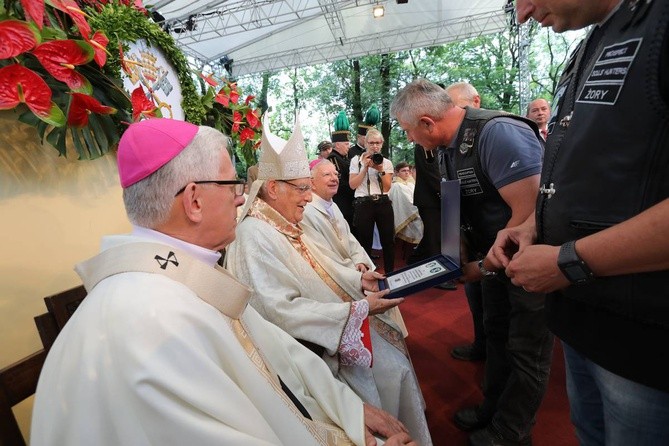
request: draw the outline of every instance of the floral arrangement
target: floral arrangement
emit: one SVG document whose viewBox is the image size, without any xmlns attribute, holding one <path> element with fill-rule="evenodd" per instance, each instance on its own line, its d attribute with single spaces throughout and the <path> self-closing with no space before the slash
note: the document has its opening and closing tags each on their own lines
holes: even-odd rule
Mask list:
<svg viewBox="0 0 669 446">
<path fill-rule="evenodd" d="M 212 74 L 207 75 L 199 74 L 207 86 L 206 92 L 202 99 L 206 112 L 205 123 L 220 130 L 230 136 L 234 145 L 240 152 L 248 166 L 256 164 L 255 152 L 260 144 L 261 132 L 260 111 L 252 107 L 253 95 L 248 95 L 243 102 L 239 100 L 244 95 L 236 83 L 224 79 L 216 80 Z"/>
<path fill-rule="evenodd" d="M 236 84 L 209 76 L 200 75 L 207 87 L 203 95 L 198 94 L 192 72 L 183 53 L 178 49 L 172 37 L 149 19 L 140 0 L 65 0 L 4 0 L 0 5 L 0 110 L 16 110 L 18 120 L 36 128 L 40 138 L 55 147 L 61 156 L 66 156 L 68 146 L 72 145 L 80 159 L 94 159 L 115 148 L 128 123 L 164 115 L 169 106 L 160 102 L 154 92 L 139 85 L 130 95 L 123 89 L 122 72 L 130 73 L 137 62 L 124 57 L 128 42 L 144 39 L 151 45 L 159 47 L 176 72 L 182 94 L 182 107 L 187 121 L 212 126 L 228 134 L 248 165 L 255 164 L 255 150 L 259 146 L 260 130 L 259 112 L 251 106 L 253 95 L 240 102 L 243 93 Z"/>
<path fill-rule="evenodd" d="M 48 0 L 48 4 L 41 0 L 7 0 L 0 7 L 0 110 L 16 110 L 20 121 L 36 127 L 41 139 L 45 139 L 57 149 L 61 155 L 66 155 L 66 137 L 68 132 L 80 158 L 94 158 L 106 152 L 119 138 L 117 123 L 111 116 L 123 119 L 127 102 L 112 79 L 99 75 L 107 60 L 109 40 L 104 32 L 92 30 L 85 13 L 74 0 Z"/>
</svg>

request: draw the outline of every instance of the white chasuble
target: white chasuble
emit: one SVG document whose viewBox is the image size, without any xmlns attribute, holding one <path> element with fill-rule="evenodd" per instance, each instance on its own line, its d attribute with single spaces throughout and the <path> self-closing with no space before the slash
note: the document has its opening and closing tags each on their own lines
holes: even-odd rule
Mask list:
<svg viewBox="0 0 669 446">
<path fill-rule="evenodd" d="M 330 367 L 334 376 L 346 383 L 365 401 L 384 409 L 404 423 L 413 438 L 423 445 L 430 445 L 431 441 L 424 414 L 424 401 L 412 366 L 408 358 L 402 351 L 382 337 L 372 326 L 371 335 L 374 356 L 372 368 L 341 365 L 337 352 L 349 315 L 350 303 L 344 301 L 320 276 L 286 236 L 276 228 L 289 223 L 257 198 L 249 211 L 252 215 L 255 207 L 272 214 L 271 218 L 284 220 L 273 224 L 248 215 L 238 224 L 235 241 L 227 248 L 226 265 L 233 275 L 254 289 L 250 302 L 262 316 L 282 328 L 294 338 L 310 342 L 325 348 L 323 359 Z M 327 262 L 320 263 L 323 257 L 304 234 L 302 240 L 312 254 L 337 284 L 355 300 L 364 298 L 360 289 L 360 272 L 341 269 L 328 269 Z M 404 344 L 400 330 L 391 319 L 387 318 L 388 322 L 382 324 L 394 338 Z"/>
<path fill-rule="evenodd" d="M 322 361 L 276 326 L 267 322 L 247 305 L 249 290 L 224 271 L 205 264 L 170 246 L 131 237 L 116 236 L 106 239 L 110 248 L 78 267 L 89 293 L 58 337 L 47 358 L 36 392 L 31 438 L 34 445 L 184 445 L 287 445 L 364 444 L 364 414 L 361 400 L 344 385 L 334 379 Z M 312 420 L 305 417 L 280 387 L 279 377 L 306 410 Z M 142 270 L 137 264 L 138 258 L 148 267 Z"/>
</svg>

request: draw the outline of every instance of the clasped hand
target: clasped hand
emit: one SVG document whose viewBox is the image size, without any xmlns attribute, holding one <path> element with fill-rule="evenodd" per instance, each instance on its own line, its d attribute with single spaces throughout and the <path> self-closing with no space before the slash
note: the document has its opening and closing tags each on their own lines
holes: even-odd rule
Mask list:
<svg viewBox="0 0 669 446">
<path fill-rule="evenodd" d="M 406 428 L 401 422 L 387 412 L 363 402 L 364 417 L 364 421 L 366 429 L 365 434 L 365 440 L 366 446 L 375 446 L 377 443 L 374 436 L 377 435 L 386 439 L 385 444 L 389 446 L 404 445 L 417 446 L 410 437 Z"/>
<path fill-rule="evenodd" d="M 379 292 L 378 280 L 385 278 L 385 276 L 375 271 L 369 270 L 362 274 L 361 279 L 362 290 L 367 294 L 366 299 L 369 305 L 369 315 L 372 315 L 382 313 L 398 305 L 404 301 L 404 298 L 389 299 L 383 298 L 389 293 L 388 289 Z"/>
<path fill-rule="evenodd" d="M 557 264 L 557 259 L 560 247 L 545 245 L 534 245 L 537 237 L 534 225 L 523 224 L 519 226 L 505 229 L 499 231 L 497 237 L 486 258 L 486 264 L 490 264 L 496 270 L 503 270 L 514 285 L 523 287 L 527 292 L 551 292 L 569 285 L 569 282 L 561 272 Z"/>
</svg>

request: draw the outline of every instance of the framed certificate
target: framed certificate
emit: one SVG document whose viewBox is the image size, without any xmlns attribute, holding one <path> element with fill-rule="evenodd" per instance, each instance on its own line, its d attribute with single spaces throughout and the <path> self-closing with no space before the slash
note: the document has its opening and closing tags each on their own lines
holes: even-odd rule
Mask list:
<svg viewBox="0 0 669 446">
<path fill-rule="evenodd" d="M 457 278 L 461 276 L 462 272 L 459 265 L 442 254 L 428 258 L 422 261 L 405 267 L 388 274 L 385 279 L 379 281 L 379 286 L 380 290 L 389 289 L 390 293 L 384 297 L 389 298 L 394 298 L 406 296 Z"/>
<path fill-rule="evenodd" d="M 403 297 L 454 279 L 463 275 L 460 266 L 460 180 L 442 180 L 440 185 L 441 193 L 441 254 L 429 258 L 405 267 L 386 275 L 385 279 L 379 280 L 379 290 L 389 289 L 390 293 L 384 297 L 389 298 Z"/>
</svg>

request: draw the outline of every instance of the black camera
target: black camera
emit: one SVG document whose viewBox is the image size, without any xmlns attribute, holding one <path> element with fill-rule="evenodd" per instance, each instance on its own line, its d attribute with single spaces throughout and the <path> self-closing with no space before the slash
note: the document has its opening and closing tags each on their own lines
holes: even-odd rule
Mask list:
<svg viewBox="0 0 669 446">
<path fill-rule="evenodd" d="M 382 154 L 378 153 L 375 153 L 371 155 L 371 159 L 374 165 L 381 165 L 383 162 L 384 158 Z"/>
</svg>

